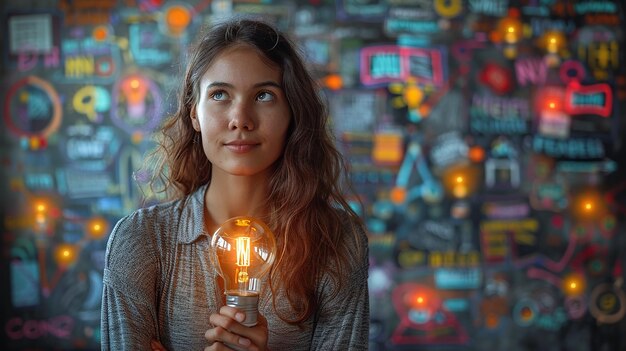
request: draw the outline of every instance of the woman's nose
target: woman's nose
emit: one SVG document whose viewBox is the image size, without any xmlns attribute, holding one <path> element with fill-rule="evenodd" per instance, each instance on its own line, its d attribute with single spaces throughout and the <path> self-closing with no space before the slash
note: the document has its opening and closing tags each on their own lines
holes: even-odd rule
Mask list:
<svg viewBox="0 0 626 351">
<path fill-rule="evenodd" d="M 230 117 L 229 124 L 229 129 L 235 130 L 236 129 L 240 129 L 251 130 L 255 128 L 254 122 L 252 116 L 253 110 L 244 102 L 238 102 L 233 104 Z"/>
</svg>

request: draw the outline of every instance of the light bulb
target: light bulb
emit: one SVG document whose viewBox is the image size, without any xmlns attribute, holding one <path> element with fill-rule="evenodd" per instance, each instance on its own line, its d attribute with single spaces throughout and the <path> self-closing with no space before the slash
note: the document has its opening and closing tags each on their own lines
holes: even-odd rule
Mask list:
<svg viewBox="0 0 626 351">
<path fill-rule="evenodd" d="M 130 75 L 125 77 L 120 86 L 121 90 L 127 101 L 127 112 L 129 116 L 134 118 L 143 117 L 146 109 L 146 99 L 149 89 L 148 83 L 145 78 L 139 75 Z"/>
<path fill-rule="evenodd" d="M 258 312 L 257 307 L 262 280 L 269 271 L 276 255 L 276 245 L 274 235 L 264 222 L 252 217 L 240 216 L 229 219 L 223 223 L 214 233 L 211 240 L 211 259 L 219 274 L 223 277 L 226 300 L 226 305 L 237 308 L 245 312 L 246 318 L 242 323 L 247 326 L 256 326 Z"/>
</svg>

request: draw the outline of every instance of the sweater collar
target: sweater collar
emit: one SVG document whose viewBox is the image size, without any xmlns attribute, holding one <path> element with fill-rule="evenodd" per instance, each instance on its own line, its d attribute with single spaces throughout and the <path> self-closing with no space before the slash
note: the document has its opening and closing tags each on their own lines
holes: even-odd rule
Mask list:
<svg viewBox="0 0 626 351">
<path fill-rule="evenodd" d="M 188 244 L 193 242 L 203 235 L 210 237 L 210 234 L 206 231 L 204 214 L 205 200 L 205 193 L 208 187 L 208 183 L 199 188 L 178 204 L 181 206 L 181 232 L 178 238 L 178 242 Z"/>
</svg>

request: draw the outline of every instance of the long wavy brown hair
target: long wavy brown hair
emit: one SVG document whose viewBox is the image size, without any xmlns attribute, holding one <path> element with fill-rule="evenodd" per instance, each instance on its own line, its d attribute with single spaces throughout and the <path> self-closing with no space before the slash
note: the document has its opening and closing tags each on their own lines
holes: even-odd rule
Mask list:
<svg viewBox="0 0 626 351">
<path fill-rule="evenodd" d="M 320 306 L 317 287 L 323 275 L 328 274 L 334 280 L 335 293 L 343 287 L 342 276 L 350 264 L 355 264 L 354 248 L 347 247 L 346 242 L 359 243 L 363 236 L 359 234 L 362 223 L 344 197 L 349 187 L 343 176 L 346 170 L 345 164 L 334 143 L 334 138 L 328 123 L 328 112 L 319 87 L 307 69 L 297 48 L 289 38 L 272 25 L 262 21 L 243 18 L 234 18 L 214 26 L 202 36 L 190 52 L 188 63 L 178 98 L 177 111 L 164 122 L 153 157 L 157 159 L 157 168 L 150 185 L 159 184 L 169 198 L 184 198 L 211 180 L 211 164 L 204 153 L 200 142 L 193 142 L 197 132 L 192 127 L 190 115 L 200 96 L 199 86 L 201 78 L 218 54 L 231 46 L 245 44 L 255 48 L 282 70 L 282 84 L 292 115 L 283 156 L 276 161 L 270 181 L 267 205 L 270 213 L 269 226 L 275 231 L 279 251 L 269 279 L 274 305 L 279 287 L 291 305 L 294 313 L 288 317 L 277 312 L 279 317 L 288 323 L 301 325 L 314 314 Z M 354 240 L 346 240 L 342 235 L 354 235 Z"/>
</svg>

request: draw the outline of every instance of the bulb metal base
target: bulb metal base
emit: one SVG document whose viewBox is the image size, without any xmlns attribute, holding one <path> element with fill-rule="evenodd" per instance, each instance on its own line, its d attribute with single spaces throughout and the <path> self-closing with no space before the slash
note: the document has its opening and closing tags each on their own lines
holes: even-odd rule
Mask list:
<svg viewBox="0 0 626 351">
<path fill-rule="evenodd" d="M 258 307 L 258 302 L 259 296 L 255 294 L 247 295 L 230 295 L 226 294 L 226 305 L 231 307 L 235 307 L 245 313 L 245 320 L 241 324 L 250 327 L 257 325 Z M 239 347 L 239 346 L 228 343 L 224 344 L 236 351 L 244 351 L 245 349 Z"/>
<path fill-rule="evenodd" d="M 253 295 L 230 295 L 226 294 L 226 305 L 231 307 L 235 307 L 239 309 L 245 313 L 246 318 L 241 324 L 249 327 L 257 325 L 258 308 L 258 304 L 259 296 L 255 294 Z"/>
</svg>

